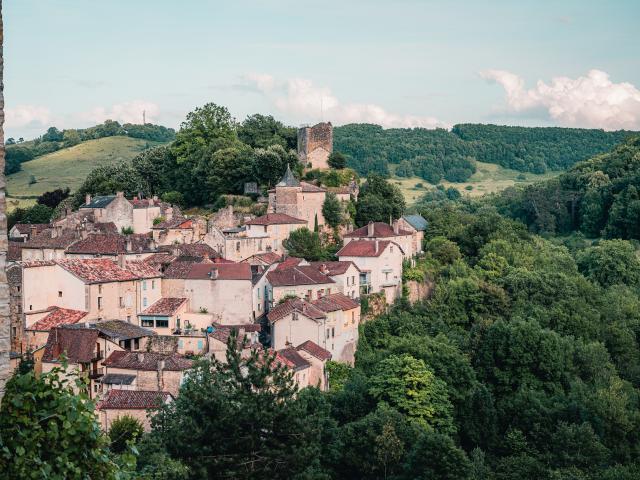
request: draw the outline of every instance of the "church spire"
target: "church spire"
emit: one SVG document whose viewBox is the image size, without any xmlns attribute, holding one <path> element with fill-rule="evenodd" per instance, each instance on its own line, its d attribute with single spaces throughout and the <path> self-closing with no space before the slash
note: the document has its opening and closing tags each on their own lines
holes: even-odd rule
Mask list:
<svg viewBox="0 0 640 480">
<path fill-rule="evenodd" d="M 287 168 L 285 173 L 280 182 L 276 186 L 284 187 L 282 186 L 291 187 L 295 187 L 300 186 L 300 182 L 296 179 L 290 168 L 290 164 L 287 164 Z"/>
</svg>

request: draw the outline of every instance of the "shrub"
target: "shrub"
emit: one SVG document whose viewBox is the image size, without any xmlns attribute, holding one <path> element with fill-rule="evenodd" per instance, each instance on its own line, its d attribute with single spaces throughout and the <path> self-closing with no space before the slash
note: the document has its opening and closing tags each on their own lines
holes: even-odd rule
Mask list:
<svg viewBox="0 0 640 480">
<path fill-rule="evenodd" d="M 140 421 L 128 415 L 123 416 L 118 418 L 112 422 L 108 434 L 111 441 L 111 450 L 115 453 L 123 453 L 126 449 L 129 442 L 134 443 L 143 436 L 143 426 Z"/>
</svg>

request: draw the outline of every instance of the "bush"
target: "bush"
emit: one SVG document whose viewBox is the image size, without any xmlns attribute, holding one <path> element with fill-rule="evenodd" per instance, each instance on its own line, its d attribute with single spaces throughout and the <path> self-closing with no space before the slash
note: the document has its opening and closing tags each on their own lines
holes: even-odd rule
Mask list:
<svg viewBox="0 0 640 480">
<path fill-rule="evenodd" d="M 161 198 L 164 202 L 181 207 L 183 207 L 185 203 L 184 196 L 181 192 L 175 191 L 170 191 L 163 194 Z"/>
<path fill-rule="evenodd" d="M 112 422 L 108 434 L 111 441 L 111 450 L 115 453 L 123 453 L 127 449 L 127 445 L 129 442 L 134 443 L 142 437 L 143 431 L 143 426 L 140 421 L 128 415 L 121 416 Z"/>
</svg>

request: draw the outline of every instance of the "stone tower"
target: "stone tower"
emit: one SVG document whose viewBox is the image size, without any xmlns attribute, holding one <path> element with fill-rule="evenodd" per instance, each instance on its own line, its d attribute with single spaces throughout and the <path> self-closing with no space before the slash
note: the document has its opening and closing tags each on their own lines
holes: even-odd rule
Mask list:
<svg viewBox="0 0 640 480">
<path fill-rule="evenodd" d="M 333 150 L 333 128 L 331 122 L 322 122 L 311 127 L 307 126 L 299 128 L 297 137 L 298 145 L 297 149 L 299 158 L 301 162 L 305 167 L 314 169 L 317 168 L 324 169 L 329 168 L 328 163 L 328 158 Z"/>
<path fill-rule="evenodd" d="M 6 273 L 7 251 L 8 247 L 6 205 L 6 188 L 4 172 L 5 159 L 4 136 L 4 117 L 3 72 L 3 34 L 2 11 L 2 2 L 0 1 L 0 400 L 4 393 L 5 384 L 10 374 L 10 362 L 9 358 L 10 350 L 10 328 L 9 305 L 9 290 Z"/>
<path fill-rule="evenodd" d="M 275 187 L 275 196 L 274 213 L 281 213 L 289 215 L 298 219 L 298 205 L 302 200 L 302 187 L 300 183 L 295 177 L 292 172 L 289 165 L 287 165 L 287 169 L 282 179 Z"/>
</svg>

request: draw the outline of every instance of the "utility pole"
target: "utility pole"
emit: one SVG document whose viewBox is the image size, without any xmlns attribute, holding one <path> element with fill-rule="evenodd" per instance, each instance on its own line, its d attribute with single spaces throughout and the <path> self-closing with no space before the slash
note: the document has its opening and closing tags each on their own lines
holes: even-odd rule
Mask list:
<svg viewBox="0 0 640 480">
<path fill-rule="evenodd" d="M 143 110 L 143 125 L 146 125 L 146 110 Z"/>
</svg>

